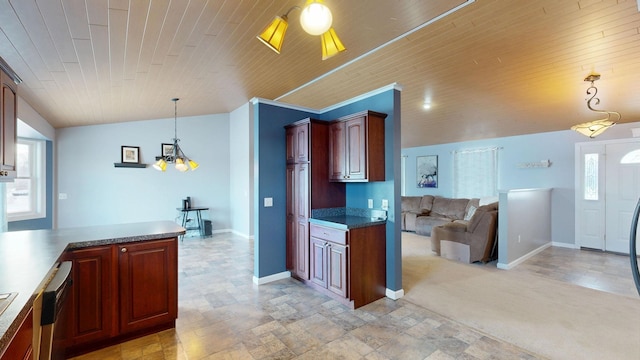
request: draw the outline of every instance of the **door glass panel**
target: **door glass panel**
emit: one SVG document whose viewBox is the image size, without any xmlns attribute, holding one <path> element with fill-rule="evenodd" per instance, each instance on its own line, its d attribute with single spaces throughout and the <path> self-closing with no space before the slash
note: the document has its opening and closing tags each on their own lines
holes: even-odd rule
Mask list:
<svg viewBox="0 0 640 360">
<path fill-rule="evenodd" d="M 640 150 L 634 150 L 630 152 L 629 152 L 623 156 L 620 162 L 622 164 L 636 164 L 640 163 Z"/>
<path fill-rule="evenodd" d="M 598 200 L 598 161 L 599 157 L 597 153 L 591 154 L 585 154 L 584 163 L 584 200 Z"/>
</svg>

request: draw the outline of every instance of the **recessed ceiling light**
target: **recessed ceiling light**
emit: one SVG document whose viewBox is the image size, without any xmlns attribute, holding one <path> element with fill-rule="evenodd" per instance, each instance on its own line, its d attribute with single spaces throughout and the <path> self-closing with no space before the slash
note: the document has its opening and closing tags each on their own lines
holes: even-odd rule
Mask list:
<svg viewBox="0 0 640 360">
<path fill-rule="evenodd" d="M 426 100 L 423 104 L 423 109 L 427 110 L 431 109 L 431 104 L 430 102 L 426 102 Z"/>
</svg>

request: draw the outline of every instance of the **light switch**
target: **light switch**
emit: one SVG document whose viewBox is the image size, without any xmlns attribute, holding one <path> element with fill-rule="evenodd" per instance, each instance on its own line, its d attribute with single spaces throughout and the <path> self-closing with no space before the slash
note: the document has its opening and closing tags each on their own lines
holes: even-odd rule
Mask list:
<svg viewBox="0 0 640 360">
<path fill-rule="evenodd" d="M 373 199 L 368 199 L 368 208 L 371 209 L 373 208 Z"/>
<path fill-rule="evenodd" d="M 264 207 L 272 207 L 273 205 L 273 198 L 269 197 L 265 198 L 264 199 Z"/>
</svg>

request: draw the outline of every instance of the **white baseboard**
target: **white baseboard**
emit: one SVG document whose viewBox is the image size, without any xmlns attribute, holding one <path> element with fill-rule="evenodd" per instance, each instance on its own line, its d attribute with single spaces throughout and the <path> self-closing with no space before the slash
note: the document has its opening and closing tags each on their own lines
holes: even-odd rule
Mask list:
<svg viewBox="0 0 640 360">
<path fill-rule="evenodd" d="M 564 243 L 560 242 L 552 242 L 552 246 L 557 247 L 567 248 L 572 249 L 580 249 L 580 247 L 575 244 Z"/>
<path fill-rule="evenodd" d="M 247 234 L 240 232 L 236 230 L 229 230 L 234 234 L 240 236 L 247 239 L 251 239 L 254 237 Z"/>
<path fill-rule="evenodd" d="M 284 271 L 286 272 L 283 272 L 267 276 L 258 278 L 255 275 L 253 278 L 253 283 L 257 285 L 261 285 L 291 277 L 291 273 L 288 271 Z"/>
<path fill-rule="evenodd" d="M 508 270 L 513 268 L 523 262 L 534 256 L 552 245 L 551 241 L 530 252 L 515 260 L 514 261 L 507 264 L 498 262 L 496 266 L 500 269 Z"/>
<path fill-rule="evenodd" d="M 403 297 L 404 295 L 404 291 L 403 289 L 397 290 L 392 290 L 387 288 L 385 294 L 385 296 L 393 300 L 397 300 Z"/>
</svg>

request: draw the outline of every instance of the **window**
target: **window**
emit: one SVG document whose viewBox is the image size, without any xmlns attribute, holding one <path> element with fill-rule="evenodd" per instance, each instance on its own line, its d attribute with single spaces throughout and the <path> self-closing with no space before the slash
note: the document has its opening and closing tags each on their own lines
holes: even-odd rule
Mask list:
<svg viewBox="0 0 640 360">
<path fill-rule="evenodd" d="M 33 219 L 46 217 L 46 208 L 45 185 L 46 180 L 45 171 L 45 142 L 41 140 L 18 138 L 17 143 L 16 163 L 17 171 L 17 177 L 14 182 L 6 184 L 7 211 L 7 217 L 8 221 L 13 221 Z"/>
<path fill-rule="evenodd" d="M 483 148 L 485 149 L 463 150 L 454 152 L 454 197 L 459 198 L 477 198 L 497 195 L 497 152 L 498 148 Z"/>
</svg>

